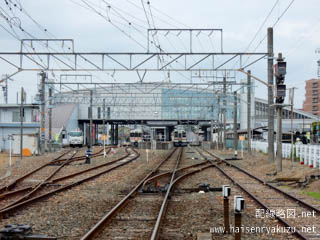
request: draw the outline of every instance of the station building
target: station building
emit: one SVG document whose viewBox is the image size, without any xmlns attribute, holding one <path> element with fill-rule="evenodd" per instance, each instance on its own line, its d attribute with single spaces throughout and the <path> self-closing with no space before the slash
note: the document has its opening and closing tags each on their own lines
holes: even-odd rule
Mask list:
<svg viewBox="0 0 320 240">
<path fill-rule="evenodd" d="M 196 125 L 209 132 L 211 126 L 215 129 L 222 120 L 222 112 L 226 112 L 227 129 L 233 129 L 234 103 L 234 94 L 221 95 L 221 90 L 213 89 L 199 85 L 186 86 L 168 82 L 154 83 L 111 84 L 83 90 L 58 92 L 54 97 L 54 103 L 52 110 L 52 137 L 61 134 L 62 130 L 71 131 L 77 128 L 82 129 L 87 137 L 89 130 L 90 89 L 92 92 L 92 116 L 94 125 L 93 129 L 96 143 L 98 139 L 104 117 L 109 125 L 109 129 L 117 130 L 120 125 L 135 127 L 139 125 L 149 126 L 155 133 L 160 132 L 164 137 L 163 141 L 169 141 L 170 133 L 176 125 Z M 1 150 L 6 152 L 9 148 L 8 135 L 20 134 L 20 104 L 1 104 L 0 109 L 0 120 Z M 252 91 L 251 106 L 251 127 L 267 127 L 268 105 L 267 100 L 255 97 Z M 38 134 L 40 126 L 39 109 L 39 101 L 34 104 L 25 104 L 24 134 Z M 312 122 L 318 121 L 318 116 L 294 108 L 293 117 L 293 130 L 303 132 L 309 131 Z M 237 129 L 247 129 L 247 94 L 244 87 L 237 95 Z M 290 107 L 284 107 L 283 114 L 283 132 L 289 132 L 291 128 L 291 112 Z M 46 129 L 48 129 L 48 118 L 46 118 Z M 48 131 L 45 136 L 48 140 Z"/>
</svg>

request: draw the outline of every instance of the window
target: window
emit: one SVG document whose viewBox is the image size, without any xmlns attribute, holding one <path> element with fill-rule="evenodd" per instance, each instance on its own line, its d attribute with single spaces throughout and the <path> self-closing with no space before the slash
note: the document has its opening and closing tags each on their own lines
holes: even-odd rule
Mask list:
<svg viewBox="0 0 320 240">
<path fill-rule="evenodd" d="M 318 90 L 312 90 L 312 94 L 314 95 L 318 95 Z"/>
<path fill-rule="evenodd" d="M 31 114 L 32 122 L 40 122 L 39 110 L 37 109 L 32 109 Z"/>
<path fill-rule="evenodd" d="M 313 84 L 312 82 L 312 88 L 318 88 L 318 82 L 314 82 Z"/>
<path fill-rule="evenodd" d="M 20 111 L 13 111 L 12 114 L 12 122 L 20 122 L 21 121 L 20 118 Z M 25 120 L 25 115 L 23 120 L 24 122 Z"/>
<path fill-rule="evenodd" d="M 318 106 L 312 106 L 312 111 L 317 111 L 318 110 Z"/>
<path fill-rule="evenodd" d="M 69 134 L 68 135 L 72 137 L 81 137 L 82 136 L 82 132 L 78 131 L 79 132 L 69 132 Z"/>
<path fill-rule="evenodd" d="M 318 97 L 313 97 L 312 99 L 312 103 L 318 103 Z"/>
</svg>

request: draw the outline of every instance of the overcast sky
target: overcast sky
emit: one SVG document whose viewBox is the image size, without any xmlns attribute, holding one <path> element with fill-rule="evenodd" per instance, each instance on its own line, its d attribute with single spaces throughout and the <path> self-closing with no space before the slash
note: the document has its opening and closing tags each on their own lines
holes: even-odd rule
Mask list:
<svg viewBox="0 0 320 240">
<path fill-rule="evenodd" d="M 295 107 L 301 108 L 304 98 L 305 80 L 317 77 L 317 60 L 320 59 L 320 54 L 316 55 L 315 50 L 320 47 L 320 31 L 319 0 L 296 0 L 290 5 L 293 0 L 228 0 L 224 1 L 212 0 L 152 0 L 144 2 L 145 13 L 141 0 L 44 0 L 40 1 L 28 0 L 6 0 L 0 2 L 0 52 L 13 52 L 18 51 L 20 47 L 19 38 L 30 38 L 26 32 L 37 38 L 71 38 L 75 40 L 76 51 L 83 52 L 97 51 L 106 52 L 144 52 L 147 41 L 145 37 L 148 27 L 147 17 L 151 27 L 164 28 L 223 28 L 224 37 L 224 52 L 266 52 L 267 46 L 265 36 L 268 28 L 276 24 L 274 28 L 274 53 L 282 52 L 287 62 L 288 69 L 286 78 L 287 88 L 294 87 L 298 88 L 295 95 Z M 13 77 L 13 81 L 9 81 L 9 101 L 14 103 L 16 98 L 16 92 L 22 86 L 27 90 L 29 102 L 31 96 L 36 93 L 38 77 L 36 72 L 21 72 Z M 166 51 L 187 51 L 183 47 L 188 46 L 187 37 L 172 35 L 164 36 L 159 35 L 159 42 Z M 208 51 L 218 50 L 219 44 L 214 35 L 211 40 L 205 34 L 201 34 L 194 42 L 194 48 L 199 50 Z M 262 79 L 267 80 L 267 60 L 265 59 L 250 67 L 253 74 Z M 266 87 L 256 82 L 255 95 L 261 98 L 267 99 Z M 0 60 L 1 64 L 0 75 L 13 73 L 14 69 L 10 67 Z M 92 73 L 102 81 L 115 81 L 110 78 L 110 73 Z M 127 81 L 126 75 L 116 74 L 115 77 L 118 82 Z M 171 75 L 171 81 L 178 81 L 179 75 Z M 237 82 L 244 78 L 241 74 L 237 74 Z M 154 75 L 154 79 L 161 80 L 161 75 Z M 59 80 L 59 71 L 53 75 Z M 57 49 L 63 46 L 53 46 Z"/>
</svg>

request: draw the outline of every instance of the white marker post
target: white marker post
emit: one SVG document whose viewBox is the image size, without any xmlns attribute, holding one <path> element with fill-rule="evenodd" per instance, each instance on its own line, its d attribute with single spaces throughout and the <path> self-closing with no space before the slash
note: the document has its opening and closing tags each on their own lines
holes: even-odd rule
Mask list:
<svg viewBox="0 0 320 240">
<path fill-rule="evenodd" d="M 106 154 L 105 145 L 105 140 L 106 136 L 104 134 L 103 136 L 104 150 L 104 158 L 106 158 Z"/>
<path fill-rule="evenodd" d="M 148 152 L 149 152 L 147 148 L 146 150 L 147 162 L 148 164 Z"/>
<path fill-rule="evenodd" d="M 243 141 L 241 141 L 241 156 L 243 159 Z"/>
<path fill-rule="evenodd" d="M 245 136 L 239 136 L 239 140 L 241 141 L 241 156 L 243 159 L 243 141 L 245 140 Z"/>
<path fill-rule="evenodd" d="M 10 147 L 9 154 L 9 163 L 11 169 L 12 166 L 12 137 L 13 139 L 12 135 L 9 135 L 9 149 Z"/>
</svg>

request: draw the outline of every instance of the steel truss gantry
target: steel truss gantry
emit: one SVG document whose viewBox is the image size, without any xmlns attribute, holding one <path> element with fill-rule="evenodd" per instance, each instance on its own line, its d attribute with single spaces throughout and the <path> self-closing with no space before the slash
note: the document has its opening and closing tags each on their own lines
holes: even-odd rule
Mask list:
<svg viewBox="0 0 320 240">
<path fill-rule="evenodd" d="M 160 53 L 156 52 L 152 53 L 134 53 L 88 52 L 63 52 L 24 52 L 0 52 L 0 59 L 17 69 L 17 71 L 38 71 L 42 70 L 47 71 L 131 71 L 182 71 L 232 71 L 236 69 L 222 69 L 227 63 L 238 58 L 239 64 L 238 69 L 244 69 L 250 66 L 256 62 L 267 56 L 267 53 L 246 53 L 242 52 L 226 53 L 213 52 L 209 53 L 185 53 L 181 52 L 177 53 Z M 245 66 L 242 66 L 242 57 L 250 55 L 259 56 L 259 58 L 249 63 Z M 216 66 L 214 56 L 228 56 L 228 59 Z M 199 67 L 199 64 L 204 62 L 208 65 L 206 68 Z M 178 64 L 178 59 L 181 63 Z"/>
<path fill-rule="evenodd" d="M 209 97 L 204 94 L 212 85 L 211 94 L 215 91 L 213 86 L 226 86 L 238 85 L 234 77 L 228 77 L 229 80 L 234 78 L 234 81 L 218 80 L 219 77 L 204 73 L 221 72 L 225 75 L 219 78 L 227 78 L 226 72 L 233 72 L 239 69 L 245 69 L 268 56 L 267 52 L 223 52 L 223 36 L 222 29 L 148 29 L 148 35 L 163 31 L 186 31 L 190 33 L 190 49 L 186 51 L 173 52 L 165 52 L 161 48 L 150 51 L 149 44 L 147 52 L 76 52 L 74 46 L 74 41 L 70 39 L 25 39 L 21 41 L 20 51 L 12 52 L 0 52 L 0 60 L 15 68 L 16 72 L 6 77 L 10 77 L 22 71 L 83 72 L 93 71 L 118 72 L 137 72 L 141 84 L 149 84 L 143 80 L 148 72 L 190 72 L 190 83 L 171 82 L 168 88 L 171 92 L 178 91 L 167 98 L 172 101 L 163 103 L 164 86 L 161 82 L 153 83 L 144 91 L 142 86 L 137 87 L 136 83 L 122 82 L 113 83 L 103 82 L 96 82 L 91 79 L 84 82 L 67 82 L 60 80 L 60 90 L 55 95 L 55 102 L 76 102 L 87 103 L 88 99 L 84 90 L 97 89 L 105 93 L 98 93 L 95 97 L 96 104 L 101 104 L 98 99 L 106 99 L 106 104 L 113 107 L 119 112 L 130 112 L 132 116 L 136 112 L 153 112 L 158 109 L 165 111 L 175 111 L 179 113 L 191 110 L 184 107 L 194 104 L 194 111 L 202 112 L 213 105 L 212 101 L 201 102 Z M 193 33 L 207 30 L 210 34 L 217 30 L 221 35 L 221 51 L 207 52 L 196 52 L 192 50 L 192 41 Z M 63 45 L 65 44 L 69 46 L 67 50 L 58 51 L 51 48 L 52 42 Z M 193 82 L 193 78 L 212 78 L 213 82 L 206 80 L 206 84 L 199 81 Z M 243 63 L 243 57 L 252 57 L 250 62 Z M 46 47 L 38 49 L 33 46 L 37 43 Z M 65 87 L 69 90 L 63 94 L 61 86 Z M 28 45 L 31 51 L 24 47 Z M 199 102 L 192 102 L 197 98 Z M 77 86 L 75 89 L 69 86 Z M 181 92 L 186 94 L 178 94 Z"/>
</svg>

